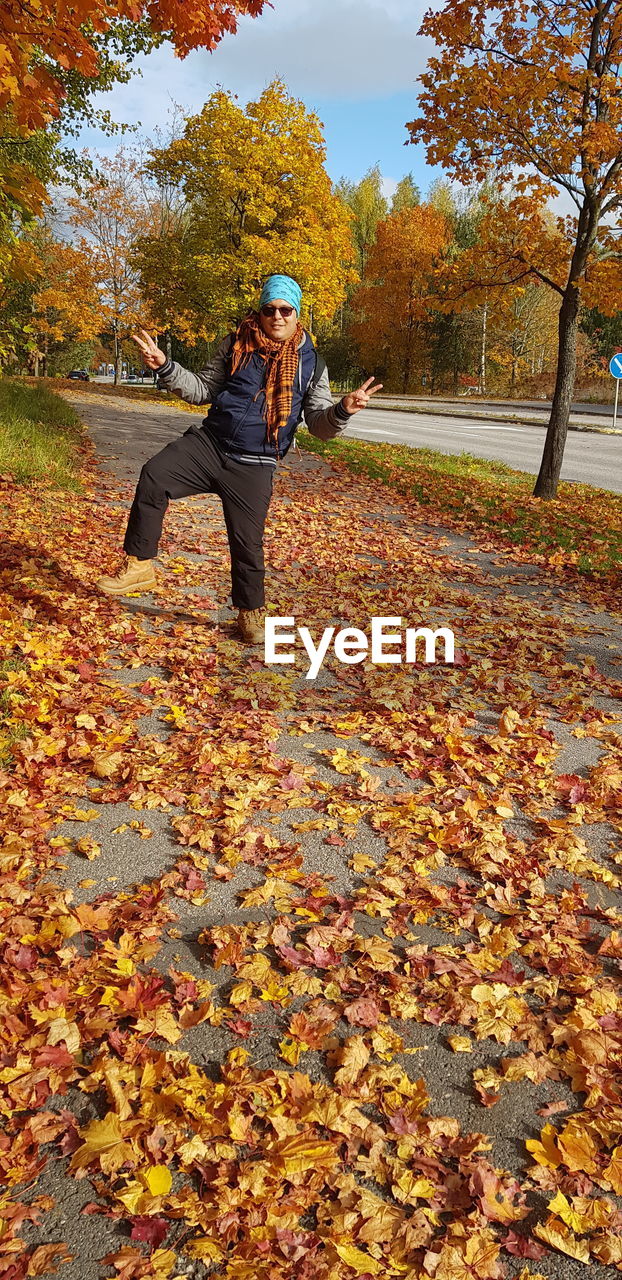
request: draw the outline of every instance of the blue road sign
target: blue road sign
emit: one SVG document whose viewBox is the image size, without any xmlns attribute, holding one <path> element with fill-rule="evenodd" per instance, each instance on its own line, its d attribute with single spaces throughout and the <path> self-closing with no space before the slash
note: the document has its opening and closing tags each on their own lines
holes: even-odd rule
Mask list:
<svg viewBox="0 0 622 1280">
<path fill-rule="evenodd" d="M 617 353 L 612 356 L 609 366 L 609 369 L 614 378 L 618 379 L 622 379 L 622 353 Z"/>
</svg>

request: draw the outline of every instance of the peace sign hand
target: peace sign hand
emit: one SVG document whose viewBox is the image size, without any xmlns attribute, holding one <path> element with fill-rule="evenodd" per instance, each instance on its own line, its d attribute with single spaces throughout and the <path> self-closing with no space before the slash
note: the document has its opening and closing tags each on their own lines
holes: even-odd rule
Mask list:
<svg viewBox="0 0 622 1280">
<path fill-rule="evenodd" d="M 145 330 L 141 328 L 140 332 L 143 337 L 139 337 L 135 334 L 131 335 L 141 351 L 145 365 L 152 370 L 156 370 L 162 367 L 167 361 L 166 355 L 157 346 L 155 342 Z"/>
<path fill-rule="evenodd" d="M 376 384 L 372 386 L 374 382 L 374 378 L 370 377 L 355 391 L 344 396 L 342 400 L 345 409 L 351 414 L 366 407 L 370 397 L 382 388 L 383 384 Z"/>
</svg>

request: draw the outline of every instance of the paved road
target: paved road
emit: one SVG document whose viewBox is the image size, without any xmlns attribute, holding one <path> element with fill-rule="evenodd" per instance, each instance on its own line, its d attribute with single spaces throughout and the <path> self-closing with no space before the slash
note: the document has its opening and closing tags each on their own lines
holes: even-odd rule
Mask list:
<svg viewBox="0 0 622 1280">
<path fill-rule="evenodd" d="M 476 418 L 459 419 L 437 413 L 413 414 L 392 410 L 373 409 L 360 412 L 348 431 L 348 435 L 367 440 L 394 442 L 416 448 L 424 447 L 450 454 L 470 453 L 478 457 L 503 461 L 514 467 L 534 474 L 538 473 L 545 437 L 545 426 L 486 422 Z M 561 478 L 570 481 L 578 481 L 622 493 L 622 436 L 570 432 L 567 441 Z"/>
<path fill-rule="evenodd" d="M 421 413 L 404 412 L 397 408 L 386 409 L 374 408 L 359 414 L 348 430 L 349 435 L 376 441 L 393 441 L 416 448 L 425 447 L 456 454 L 467 452 L 479 457 L 506 462 L 512 466 L 536 475 L 539 469 L 546 427 L 537 421 L 532 425 L 483 420 L 476 410 L 514 408 L 525 414 L 536 407 L 542 413 L 542 402 L 478 402 L 476 407 L 461 403 L 458 407 L 464 417 L 453 416 L 451 410 L 445 415 L 436 411 Z M 622 436 L 569 432 L 561 478 L 570 481 L 578 481 L 622 493 Z M 573 406 L 578 413 L 588 409 L 602 410 L 602 406 L 577 405 Z M 466 416 L 469 407 L 473 408 L 473 417 Z M 94 377 L 93 381 L 112 381 Z"/>
<path fill-rule="evenodd" d="M 446 409 L 465 411 L 472 410 L 473 415 L 477 411 L 507 413 L 514 411 L 526 417 L 548 416 L 551 408 L 551 402 L 546 400 L 487 399 L 476 396 L 465 396 L 441 398 L 433 398 L 422 396 L 386 396 L 387 402 L 397 406 L 401 401 L 404 405 L 421 406 L 429 405 L 435 412 L 442 412 Z M 610 404 L 587 402 L 573 402 L 571 406 L 571 417 L 593 418 L 607 426 L 613 426 L 613 398 Z M 622 405 L 618 413 L 618 427 L 622 421 Z M 377 400 L 383 401 L 386 397 L 382 395 Z"/>
</svg>

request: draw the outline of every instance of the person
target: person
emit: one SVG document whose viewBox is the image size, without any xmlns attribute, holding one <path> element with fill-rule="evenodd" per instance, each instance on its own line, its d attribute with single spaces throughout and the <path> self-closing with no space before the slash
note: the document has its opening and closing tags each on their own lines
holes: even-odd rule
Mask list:
<svg viewBox="0 0 622 1280">
<path fill-rule="evenodd" d="M 150 591 L 158 584 L 153 565 L 169 500 L 201 493 L 216 493 L 222 502 L 231 559 L 232 604 L 237 613 L 237 631 L 245 643 L 263 643 L 265 594 L 264 530 L 277 463 L 289 451 L 302 416 L 311 434 L 324 441 L 339 435 L 382 385 L 370 378 L 334 405 L 326 365 L 317 352 L 312 337 L 300 324 L 302 292 L 298 283 L 288 275 L 274 274 L 264 282 L 257 310 L 250 310 L 234 332 L 226 336 L 205 368 L 195 374 L 167 357 L 145 330 L 133 336 L 147 366 L 158 373 L 158 385 L 191 404 L 211 404 L 201 426 L 193 426 L 144 464 L 133 499 L 123 545 L 128 560 L 117 576 L 99 578 L 97 586 L 111 596 Z"/>
</svg>

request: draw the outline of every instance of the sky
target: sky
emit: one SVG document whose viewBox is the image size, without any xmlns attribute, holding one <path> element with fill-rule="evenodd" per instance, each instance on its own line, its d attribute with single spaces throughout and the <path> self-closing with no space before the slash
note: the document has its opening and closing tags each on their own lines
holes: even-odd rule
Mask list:
<svg viewBox="0 0 622 1280">
<path fill-rule="evenodd" d="M 403 176 L 411 171 L 424 196 L 433 180 L 443 171 L 426 165 L 425 148 L 409 144 L 405 124 L 417 114 L 417 80 L 434 46 L 417 33 L 428 3 L 423 0 L 274 0 L 258 19 L 241 18 L 236 36 L 226 35 L 214 52 L 196 51 L 183 60 L 176 58 L 169 44 L 136 62 L 143 74 L 95 98 L 95 105 L 109 110 L 116 121 L 141 125 L 141 133 L 150 136 L 155 126 L 163 127 L 174 102 L 186 113 L 197 112 L 217 86 L 237 94 L 242 104 L 257 96 L 276 75 L 283 79 L 289 92 L 317 114 L 324 125 L 328 172 L 333 181 L 344 177 L 357 182 L 373 164 L 379 163 L 388 197 Z M 120 140 L 90 129 L 81 133 L 78 144 L 103 154 L 117 149 Z"/>
</svg>

